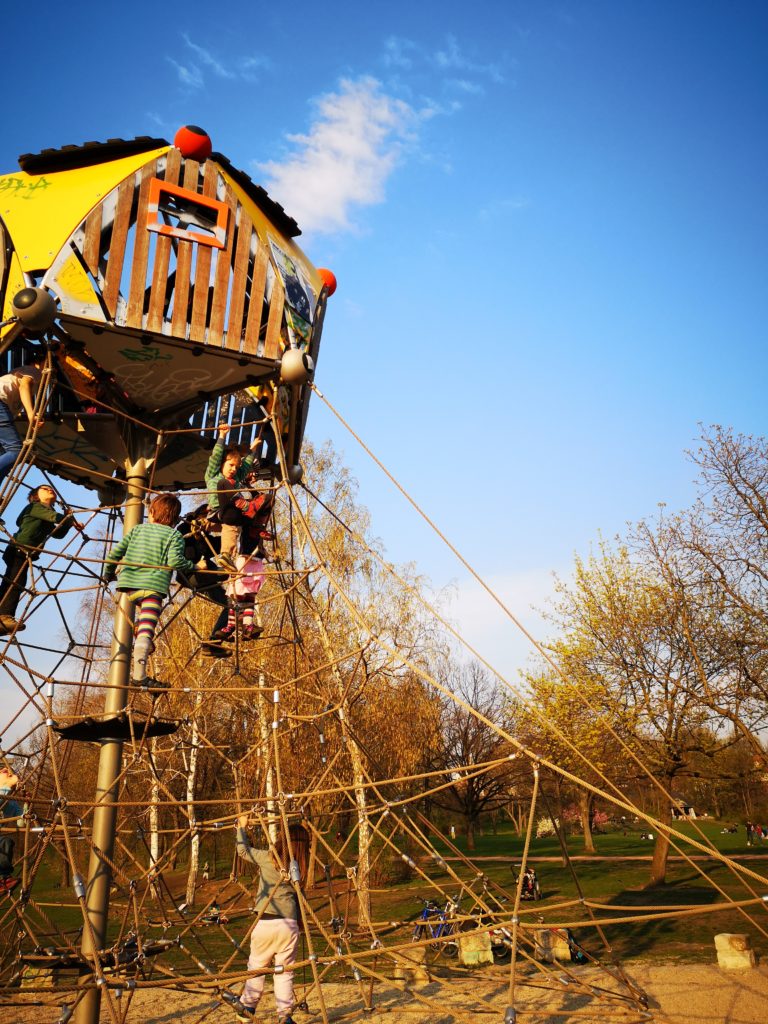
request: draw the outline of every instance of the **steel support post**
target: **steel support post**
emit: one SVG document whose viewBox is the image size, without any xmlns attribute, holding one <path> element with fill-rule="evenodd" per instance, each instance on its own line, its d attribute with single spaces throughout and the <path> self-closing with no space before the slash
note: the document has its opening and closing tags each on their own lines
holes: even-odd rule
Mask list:
<svg viewBox="0 0 768 1024">
<path fill-rule="evenodd" d="M 118 806 L 118 780 L 121 770 L 123 742 L 119 740 L 106 740 L 101 745 L 92 822 L 92 849 L 90 854 L 86 892 L 86 911 L 90 927 L 84 926 L 81 948 L 84 958 L 89 959 L 106 947 L 113 856 Z M 123 594 L 115 611 L 110 664 L 104 708 L 104 716 L 116 715 L 125 708 L 130 682 L 133 634 L 134 604 Z M 143 504 L 148 478 L 146 462 L 141 458 L 129 465 L 127 473 L 127 497 L 124 514 L 124 535 L 143 520 Z M 75 1011 L 75 1024 L 99 1024 L 101 993 L 99 987 L 90 987 L 81 997 Z M 92 985 L 95 975 L 89 973 L 84 980 Z"/>
</svg>

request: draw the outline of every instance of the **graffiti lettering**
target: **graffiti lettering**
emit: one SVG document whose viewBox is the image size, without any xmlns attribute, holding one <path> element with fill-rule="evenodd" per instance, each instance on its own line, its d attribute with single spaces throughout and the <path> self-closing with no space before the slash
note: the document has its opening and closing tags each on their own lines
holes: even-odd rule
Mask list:
<svg viewBox="0 0 768 1024">
<path fill-rule="evenodd" d="M 151 362 L 172 360 L 172 355 L 165 353 L 161 353 L 158 347 L 149 346 L 138 349 L 132 349 L 128 348 L 119 350 L 119 353 L 132 362 Z"/>
<path fill-rule="evenodd" d="M 34 194 L 39 188 L 44 190 L 50 187 L 51 183 L 44 177 L 29 182 L 22 178 L 17 176 L 7 176 L 0 179 L 0 193 L 10 193 L 16 195 L 22 193 L 19 198 L 26 199 L 34 198 Z"/>
</svg>

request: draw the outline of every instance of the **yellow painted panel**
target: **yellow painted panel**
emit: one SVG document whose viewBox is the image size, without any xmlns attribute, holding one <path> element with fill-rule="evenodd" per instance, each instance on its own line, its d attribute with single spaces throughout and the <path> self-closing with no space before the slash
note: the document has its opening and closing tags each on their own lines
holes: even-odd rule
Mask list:
<svg viewBox="0 0 768 1024">
<path fill-rule="evenodd" d="M 22 273 L 16 253 L 12 251 L 10 261 L 2 320 L 6 320 L 13 315 L 12 302 L 13 298 L 19 291 L 27 286 Z M 11 325 L 0 330 L 0 336 L 2 336 L 14 327 Z"/>
<path fill-rule="evenodd" d="M 62 246 L 92 208 L 123 180 L 138 169 L 166 152 L 169 147 L 162 148 L 134 155 L 105 163 L 42 175 L 31 175 L 21 172 L 0 176 L 0 212 L 25 272 L 47 270 Z"/>
<path fill-rule="evenodd" d="M 62 302 L 66 296 L 78 303 L 93 304 L 99 302 L 90 280 L 76 256 L 72 254 L 61 267 L 56 274 L 55 283 L 59 291 Z"/>
<path fill-rule="evenodd" d="M 268 233 L 274 237 L 282 249 L 290 255 L 300 267 L 310 282 L 317 297 L 323 285 L 315 267 L 296 243 L 281 233 L 246 193 L 223 169 L 219 168 L 221 174 L 249 215 L 262 242 L 268 244 Z"/>
</svg>

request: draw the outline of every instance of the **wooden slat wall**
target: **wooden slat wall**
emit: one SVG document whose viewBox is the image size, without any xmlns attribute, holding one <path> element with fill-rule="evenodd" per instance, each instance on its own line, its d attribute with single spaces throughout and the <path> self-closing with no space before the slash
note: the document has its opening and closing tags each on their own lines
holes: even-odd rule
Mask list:
<svg viewBox="0 0 768 1024">
<path fill-rule="evenodd" d="M 102 207 L 100 203 L 95 209 L 90 212 L 85 221 L 85 237 L 83 257 L 94 279 L 98 276 L 102 217 Z"/>
<path fill-rule="evenodd" d="M 235 255 L 234 269 L 225 340 L 226 348 L 239 351 L 241 342 L 247 275 L 253 229 L 252 221 L 243 208 L 241 208 L 237 243 Z"/>
<path fill-rule="evenodd" d="M 230 209 L 229 222 L 225 249 L 217 251 L 217 260 L 214 278 L 209 327 L 208 344 L 219 345 L 223 343 L 224 327 L 229 287 L 229 278 L 236 233 L 235 227 L 237 207 L 233 196 L 226 190 L 226 201 Z"/>
<path fill-rule="evenodd" d="M 126 324 L 141 330 L 145 299 L 147 268 L 150 240 L 150 234 L 146 229 L 149 182 L 157 174 L 157 161 L 153 162 L 142 169 L 138 203 L 132 266 L 126 317 Z"/>
<path fill-rule="evenodd" d="M 135 186 L 134 175 L 128 178 L 119 185 L 109 248 L 108 260 L 102 294 L 103 299 L 110 316 L 115 317 L 121 279 Z"/>
<path fill-rule="evenodd" d="M 210 285 L 210 276 L 213 252 L 221 253 L 221 250 L 214 250 L 208 246 L 198 246 L 193 301 L 190 326 L 190 340 L 201 342 L 205 340 L 205 334 Z M 216 198 L 218 172 L 213 162 L 207 162 L 204 169 L 203 190 L 203 195 L 209 198 Z"/>
<path fill-rule="evenodd" d="M 227 187 L 223 195 L 230 212 L 224 249 L 156 234 L 149 292 L 147 297 L 147 278 L 152 235 L 146 229 L 149 181 L 158 175 L 158 160 L 142 168 L 140 176 L 125 324 L 141 330 L 146 305 L 146 330 L 215 345 L 269 359 L 279 359 L 285 295 L 282 278 L 276 273 L 264 332 L 264 299 L 269 263 L 269 248 L 259 237 L 249 216 Z M 103 290 L 104 303 L 113 319 L 116 313 L 137 182 L 135 175 L 119 185 Z M 93 276 L 98 276 L 101 243 L 102 211 L 101 204 L 85 218 L 83 256 Z M 203 168 L 202 195 L 215 199 L 221 178 L 214 162 Z M 172 147 L 165 158 L 165 182 L 178 185 L 181 168 L 181 153 Z M 200 163 L 186 159 L 182 187 L 194 192 L 199 190 Z M 172 249 L 176 248 L 176 267 L 173 282 L 173 310 L 170 324 L 164 319 L 169 303 L 169 273 Z"/>
<path fill-rule="evenodd" d="M 170 236 L 158 234 L 155 251 L 155 265 L 152 279 L 150 301 L 147 319 L 147 331 L 161 333 L 165 306 L 169 266 L 172 244 Z M 178 184 L 181 156 L 179 150 L 171 147 L 166 157 L 165 181 L 174 185 Z"/>
<path fill-rule="evenodd" d="M 285 293 L 281 277 L 276 273 L 271 295 L 268 321 L 263 356 L 269 359 L 276 359 L 280 353 L 280 332 L 282 324 Z"/>
<path fill-rule="evenodd" d="M 194 243 L 190 241 L 178 240 L 177 256 L 171 334 L 178 337 L 186 338 L 190 286 Z M 196 161 L 187 159 L 184 166 L 183 187 L 197 193 L 200 164 Z"/>
<path fill-rule="evenodd" d="M 268 254 L 266 245 L 257 238 L 257 249 L 254 263 L 250 298 L 243 351 L 250 355 L 257 355 L 258 344 L 268 263 Z"/>
</svg>

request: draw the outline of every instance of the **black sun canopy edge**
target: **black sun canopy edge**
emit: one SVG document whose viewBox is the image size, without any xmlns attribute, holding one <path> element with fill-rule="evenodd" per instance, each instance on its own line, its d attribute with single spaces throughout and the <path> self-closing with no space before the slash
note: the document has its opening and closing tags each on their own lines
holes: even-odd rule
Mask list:
<svg viewBox="0 0 768 1024">
<path fill-rule="evenodd" d="M 18 159 L 21 170 L 29 174 L 38 174 L 53 173 L 103 163 L 144 152 L 148 152 L 170 144 L 166 139 L 141 136 L 130 140 L 110 139 L 105 142 L 87 142 L 79 146 L 69 145 L 56 149 L 46 149 L 36 154 L 22 154 Z"/>
</svg>

